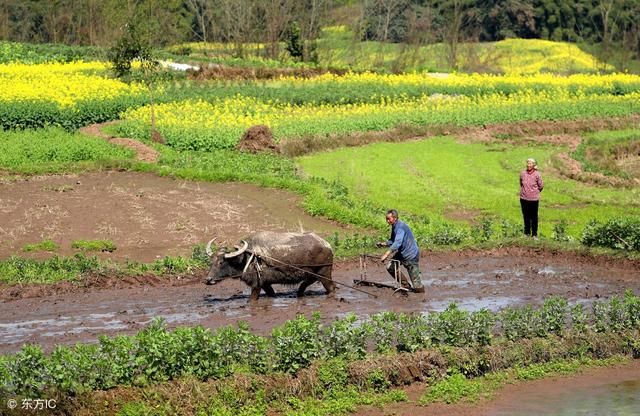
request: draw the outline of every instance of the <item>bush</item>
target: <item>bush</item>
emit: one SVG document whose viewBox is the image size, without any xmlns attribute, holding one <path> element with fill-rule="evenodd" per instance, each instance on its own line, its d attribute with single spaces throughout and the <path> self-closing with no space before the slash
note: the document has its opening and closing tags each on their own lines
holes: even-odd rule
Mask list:
<svg viewBox="0 0 640 416">
<path fill-rule="evenodd" d="M 597 246 L 618 249 L 622 249 L 640 251 L 640 219 L 633 217 L 628 217 L 624 218 L 615 218 L 602 223 L 595 219 L 590 221 L 586 226 L 583 231 L 581 240 L 584 245 L 591 246 Z"/>
<path fill-rule="evenodd" d="M 572 238 L 567 234 L 567 230 L 568 224 L 566 220 L 562 218 L 558 223 L 554 224 L 553 233 L 553 240 L 561 242 L 571 241 Z"/>
</svg>

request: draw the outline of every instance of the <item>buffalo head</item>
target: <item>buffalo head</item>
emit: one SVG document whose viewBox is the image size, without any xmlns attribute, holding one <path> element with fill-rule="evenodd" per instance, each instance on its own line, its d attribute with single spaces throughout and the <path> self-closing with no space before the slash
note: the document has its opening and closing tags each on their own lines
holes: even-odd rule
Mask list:
<svg viewBox="0 0 640 416">
<path fill-rule="evenodd" d="M 235 246 L 235 250 L 231 251 L 225 248 L 221 248 L 215 253 L 212 252 L 211 246 L 215 238 L 207 243 L 206 251 L 211 259 L 211 266 L 206 280 L 206 284 L 212 285 L 227 278 L 232 276 L 239 277 L 242 273 L 244 267 L 242 254 L 248 249 L 248 243 L 242 239 L 240 246 Z"/>
</svg>

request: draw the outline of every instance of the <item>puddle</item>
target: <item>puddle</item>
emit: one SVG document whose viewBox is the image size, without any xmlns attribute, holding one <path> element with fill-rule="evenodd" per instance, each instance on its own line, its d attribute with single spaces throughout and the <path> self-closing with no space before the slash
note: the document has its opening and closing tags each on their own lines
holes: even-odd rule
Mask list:
<svg viewBox="0 0 640 416">
<path fill-rule="evenodd" d="M 612 383 L 596 386 L 589 386 L 578 388 L 572 387 L 570 383 L 566 384 L 560 393 L 554 394 L 547 393 L 543 396 L 535 394 L 530 394 L 526 397 L 522 397 L 518 402 L 518 408 L 512 408 L 488 413 L 494 416 L 527 416 L 531 415 L 546 416 L 558 416 L 571 415 L 596 416 L 609 415 L 613 416 L 640 415 L 640 373 L 638 379 Z"/>
<path fill-rule="evenodd" d="M 555 275 L 558 273 L 552 268 L 547 266 L 547 267 L 544 268 L 538 271 L 538 274 L 545 275 Z"/>
<path fill-rule="evenodd" d="M 475 312 L 483 309 L 487 309 L 491 311 L 496 312 L 509 306 L 523 303 L 523 299 L 516 297 L 486 297 L 484 298 L 468 298 L 456 299 L 455 301 L 459 309 L 471 312 Z M 444 301 L 439 301 L 429 302 L 428 305 L 429 311 L 440 312 L 446 309 L 452 302 Z"/>
</svg>

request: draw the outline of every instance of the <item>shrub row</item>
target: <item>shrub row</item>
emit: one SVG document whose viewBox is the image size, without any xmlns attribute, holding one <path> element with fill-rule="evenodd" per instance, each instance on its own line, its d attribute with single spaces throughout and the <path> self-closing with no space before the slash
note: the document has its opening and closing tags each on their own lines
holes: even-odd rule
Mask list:
<svg viewBox="0 0 640 416">
<path fill-rule="evenodd" d="M 508 340 L 538 337 L 564 336 L 570 326 L 579 333 L 634 331 L 640 330 L 640 299 L 628 290 L 622 298 L 614 296 L 610 301 L 595 303 L 591 320 L 578 305 L 570 310 L 566 300 L 556 297 L 548 298 L 541 307 L 509 308 L 496 314 L 484 309 L 474 312 L 463 311 L 453 303 L 445 311 L 424 316 L 381 312 L 361 322 L 352 314 L 328 324 L 322 324 L 318 313 L 309 318 L 299 316 L 274 329 L 269 338 L 252 334 L 246 324 L 240 323 L 237 328 L 225 327 L 213 332 L 201 327 L 181 328 L 170 332 L 160 318 L 134 336 L 101 337 L 96 345 L 59 346 L 48 356 L 37 345 L 26 345 L 18 354 L 0 357 L 0 395 L 41 395 L 45 392 L 59 392 L 71 394 L 123 385 L 144 385 L 190 375 L 201 379 L 222 378 L 241 370 L 248 370 L 259 375 L 274 372 L 295 373 L 317 360 L 340 357 L 348 361 L 364 358 L 370 350 L 378 353 L 399 352 L 412 352 L 434 346 L 474 347 L 492 345 L 495 334 L 502 334 Z"/>
</svg>

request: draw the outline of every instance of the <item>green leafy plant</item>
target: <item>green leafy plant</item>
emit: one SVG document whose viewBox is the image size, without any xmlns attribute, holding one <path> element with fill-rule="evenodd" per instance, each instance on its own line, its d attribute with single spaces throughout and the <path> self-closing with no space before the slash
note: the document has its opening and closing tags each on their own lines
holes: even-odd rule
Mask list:
<svg viewBox="0 0 640 416">
<path fill-rule="evenodd" d="M 51 240 L 44 240 L 40 242 L 32 244 L 27 244 L 23 247 L 23 251 L 27 252 L 38 251 L 49 251 L 47 252 L 57 251 L 59 247 L 56 243 Z"/>
<path fill-rule="evenodd" d="M 272 343 L 275 360 L 275 368 L 280 371 L 295 373 L 298 369 L 308 366 L 312 361 L 321 357 L 320 332 L 320 317 L 318 313 L 314 313 L 311 319 L 307 319 L 305 316 L 301 315 L 293 320 L 288 321 L 281 327 L 275 328 L 272 332 Z"/>
<path fill-rule="evenodd" d="M 621 218 L 614 218 L 602 223 L 597 220 L 592 220 L 588 222 L 583 231 L 581 240 L 584 245 L 591 246 L 599 246 L 620 249 L 640 251 L 640 219 L 633 217 L 623 217 Z"/>
<path fill-rule="evenodd" d="M 472 228 L 471 236 L 477 241 L 481 242 L 485 242 L 491 239 L 494 233 L 493 226 L 493 220 L 490 216 L 484 215 L 480 218 L 479 223 Z"/>
<path fill-rule="evenodd" d="M 89 251 L 112 252 L 116 250 L 116 245 L 110 240 L 74 240 L 71 245 L 72 248 L 81 250 L 86 252 Z"/>
<path fill-rule="evenodd" d="M 572 240 L 571 238 L 567 233 L 568 222 L 564 219 L 561 219 L 558 223 L 554 224 L 552 236 L 553 240 L 563 242 Z"/>
</svg>

